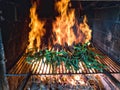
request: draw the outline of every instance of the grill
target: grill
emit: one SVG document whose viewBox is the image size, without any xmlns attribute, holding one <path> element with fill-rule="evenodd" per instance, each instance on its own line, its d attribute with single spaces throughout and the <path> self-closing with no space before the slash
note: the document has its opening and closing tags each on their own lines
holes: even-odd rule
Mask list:
<svg viewBox="0 0 120 90">
<path fill-rule="evenodd" d="M 81 61 L 79 64 L 80 69 L 78 71 L 74 71 L 74 69 L 68 70 L 66 69 L 64 65 L 60 65 L 59 67 L 53 67 L 49 65 L 47 65 L 44 63 L 45 59 L 41 59 L 40 61 L 35 62 L 31 64 L 28 64 L 25 59 L 26 57 L 23 55 L 20 59 L 6 75 L 8 76 L 8 80 L 11 81 L 11 80 L 15 81 L 14 80 L 18 82 L 19 84 L 16 85 L 17 89 L 20 90 L 27 90 L 25 89 L 28 85 L 28 82 L 30 82 L 32 78 L 37 77 L 39 78 L 39 76 L 41 77 L 51 75 L 55 76 L 58 75 L 70 75 L 68 76 L 73 75 L 88 75 L 103 74 L 107 75 L 118 88 L 119 86 L 119 82 L 110 74 L 115 74 L 120 73 L 120 65 L 115 62 L 106 55 L 101 52 L 100 50 L 93 48 L 93 51 L 99 54 L 103 55 L 104 58 L 99 58 L 97 57 L 96 59 L 99 63 L 104 64 L 108 67 L 104 69 L 103 72 L 97 70 L 92 68 L 92 69 L 87 68 L 85 64 Z M 109 84 L 111 82 L 106 81 L 105 82 Z M 51 69 L 55 68 L 55 70 L 54 71 Z M 11 87 L 14 84 L 10 84 Z M 112 86 L 111 83 L 110 86 Z"/>
<path fill-rule="evenodd" d="M 97 58 L 97 61 L 102 64 L 104 64 L 108 67 L 104 69 L 103 72 L 96 70 L 92 68 L 92 69 L 87 68 L 84 63 L 84 62 L 81 61 L 79 64 L 80 69 L 77 71 L 72 70 L 74 69 L 68 70 L 63 66 L 65 65 L 61 65 L 58 67 L 54 67 L 56 70 L 53 71 L 52 69 L 54 68 L 51 66 L 44 63 L 45 59 L 43 59 L 39 61 L 35 62 L 31 64 L 28 64 L 25 59 L 25 56 L 22 56 L 18 62 L 16 64 L 10 71 L 8 74 L 9 75 L 15 75 L 22 76 L 27 75 L 27 73 L 31 72 L 33 76 L 34 75 L 51 75 L 66 74 L 93 74 L 100 73 L 104 73 L 104 71 L 106 71 L 110 73 L 120 73 L 120 66 L 117 64 L 106 55 L 104 54 L 100 51 L 96 49 L 94 49 L 95 52 L 99 54 L 101 54 L 105 57 L 103 58 Z"/>
<path fill-rule="evenodd" d="M 12 66 L 14 62 L 18 57 L 24 50 L 29 41 L 27 37 L 28 37 L 29 30 L 28 26 L 29 21 L 27 13 L 28 13 L 31 5 L 30 2 L 22 1 L 17 2 L 15 1 L 5 1 L 1 0 L 3 8 L 1 9 L 0 14 L 2 23 L 2 27 L 0 27 L 0 34 L 2 29 L 3 41 L 3 43 L 5 47 L 5 51 L 8 61 L 6 65 L 8 69 L 11 68 L 6 74 L 5 70 L 3 70 L 4 66 L 0 65 L 2 68 L 1 67 L 2 77 L 7 76 L 8 81 L 10 82 L 9 84 L 10 88 L 12 86 L 16 88 L 14 89 L 9 88 L 12 90 L 24 90 L 26 84 L 27 86 L 27 82 L 29 82 L 31 77 L 42 77 L 49 75 L 54 76 L 58 75 L 59 76 L 65 76 L 65 75 L 69 76 L 82 74 L 87 76 L 88 75 L 94 76 L 94 74 L 104 74 L 108 76 L 114 84 L 120 88 L 120 82 L 118 82 L 116 77 L 112 77 L 113 74 L 119 74 L 120 76 L 120 63 L 116 63 L 116 61 L 117 61 L 119 62 L 119 32 L 119 12 L 120 8 L 118 2 L 109 2 L 111 3 L 105 2 L 105 4 L 102 2 L 77 2 L 73 0 L 69 0 L 74 2 L 72 2 L 74 6 L 69 5 L 69 9 L 75 8 L 78 11 L 74 12 L 76 13 L 76 19 L 78 19 L 78 22 L 81 22 L 81 19 L 84 14 L 88 15 L 90 20 L 92 21 L 88 22 L 93 29 L 92 31 L 93 36 L 92 39 L 95 45 L 96 42 L 96 46 L 100 47 L 102 49 L 97 49 L 94 47 L 92 47 L 92 50 L 98 54 L 101 54 L 104 58 L 96 57 L 96 60 L 100 63 L 105 65 L 107 67 L 101 71 L 100 71 L 93 68 L 88 68 L 84 62 L 80 60 L 79 65 L 80 69 L 76 71 L 73 68 L 69 70 L 65 68 L 64 64 L 62 64 L 58 67 L 50 65 L 45 63 L 46 59 L 45 58 L 31 64 L 26 63 L 26 56 L 23 55 L 17 62 L 12 68 Z M 57 17 L 58 11 L 54 12 L 53 7 L 53 5 L 54 1 L 58 1 L 60 0 L 52 0 L 53 2 L 49 3 L 51 7 L 52 5 L 51 11 L 47 9 L 47 7 L 42 11 L 38 12 L 39 10 L 40 9 L 35 9 L 38 13 L 39 19 L 42 18 L 42 19 L 46 18 L 46 23 L 44 26 L 47 32 L 46 33 L 41 39 L 44 43 L 41 42 L 41 46 L 48 45 L 49 47 L 49 40 L 51 45 L 52 44 L 54 40 L 51 40 L 54 35 L 52 36 L 53 32 L 52 29 L 53 25 L 51 23 L 58 21 L 54 19 Z M 44 3 L 47 5 L 48 4 L 44 2 L 42 3 L 43 0 L 37 0 L 37 3 L 39 3 L 41 7 L 39 8 L 42 8 L 42 6 L 45 6 Z M 74 35 L 75 33 L 77 38 L 78 37 L 77 32 L 77 28 L 76 24 L 74 28 L 74 26 L 71 27 L 76 30 L 74 30 Z M 115 60 L 117 60 L 115 61 L 108 57 L 108 56 L 112 56 Z M 1 63 L 4 64 L 4 54 L 2 59 L 3 59 Z M 100 50 L 104 50 L 106 53 L 105 55 L 104 53 L 100 51 Z M 107 84 L 112 85 L 106 80 L 107 79 L 103 80 L 109 83 Z M 44 11 L 49 11 L 51 12 L 44 13 Z M 36 39 L 35 42 L 36 44 L 37 40 L 39 41 L 41 40 Z M 3 48 L 1 45 L 0 49 L 2 50 Z M 34 1 L 36 0 L 32 0 L 32 2 Z M 8 6 L 7 8 L 4 6 Z M 4 53 L 3 51 L 1 55 Z M 110 54 L 107 56 L 106 54 L 107 54 Z M 69 13 L 68 11 L 67 14 Z M 112 12 L 113 14 L 110 13 Z M 2 81 L 3 77 L 1 80 Z M 13 82 L 15 81 L 16 83 Z"/>
</svg>

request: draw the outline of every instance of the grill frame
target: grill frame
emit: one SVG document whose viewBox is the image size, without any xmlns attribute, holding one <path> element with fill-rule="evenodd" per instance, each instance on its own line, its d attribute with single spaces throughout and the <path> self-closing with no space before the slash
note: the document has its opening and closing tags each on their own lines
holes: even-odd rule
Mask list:
<svg viewBox="0 0 120 90">
<path fill-rule="evenodd" d="M 45 66 L 47 65 L 43 62 L 42 61 L 42 60 L 35 62 L 32 64 L 28 64 L 25 60 L 26 57 L 24 56 L 23 55 L 20 59 L 13 67 L 6 75 L 7 76 L 28 76 L 26 75 L 30 72 L 32 72 L 31 75 L 58 75 L 63 74 L 61 75 L 72 74 L 93 74 L 104 73 L 104 71 L 108 71 L 107 72 L 112 74 L 113 73 L 120 73 L 120 66 L 106 55 L 104 54 L 99 50 L 94 48 L 93 51 L 97 53 L 97 54 L 101 54 L 105 57 L 103 58 L 97 58 L 97 61 L 102 64 L 104 64 L 108 67 L 104 69 L 103 72 L 101 72 L 97 70 L 93 69 L 89 69 L 85 66 L 84 62 L 81 61 L 79 64 L 81 67 L 78 71 L 70 70 L 62 69 L 64 68 L 63 64 L 62 67 L 61 65 L 58 71 L 56 69 L 56 72 L 52 72 L 51 68 L 53 67 L 51 65 L 48 72 L 44 71 L 45 69 L 48 70 L 48 67 L 50 65 Z M 46 66 L 47 68 L 45 68 Z M 39 69 L 39 73 L 38 71 Z"/>
<path fill-rule="evenodd" d="M 36 73 L 33 71 L 31 69 L 33 65 L 34 64 L 28 64 L 25 60 L 26 57 L 24 56 L 22 56 L 19 60 L 7 74 L 6 72 L 6 75 L 11 82 L 11 77 L 13 77 L 17 76 L 18 78 L 18 80 L 19 84 L 17 86 L 18 90 L 24 90 L 26 85 L 29 80 L 30 77 L 36 75 L 40 76 L 55 75 L 72 75 L 85 74 L 83 75 L 88 74 L 88 75 L 91 74 L 104 74 L 110 78 L 108 79 L 112 79 L 111 80 L 116 86 L 120 88 L 120 82 L 110 74 L 120 74 L 120 65 L 119 65 L 111 59 L 105 54 L 104 54 L 99 50 L 94 48 L 94 50 L 92 50 L 98 54 L 101 54 L 105 57 L 101 59 L 97 59 L 97 61 L 103 64 L 107 64 L 107 68 L 109 65 L 109 68 L 108 69 L 104 69 L 103 72 L 101 72 L 97 70 L 92 70 L 95 72 L 90 72 L 90 69 L 87 68 L 83 62 L 82 63 L 84 67 L 83 70 L 83 72 L 79 73 L 81 72 L 69 72 L 69 71 L 66 73 L 61 72 L 63 73 Z M 35 66 L 37 65 L 34 65 L 36 68 L 35 72 L 38 68 L 39 67 L 40 67 L 39 65 Z M 84 71 L 85 69 L 86 71 L 86 72 Z M 112 63 L 111 65 L 109 64 Z M 63 67 L 62 70 L 63 72 Z M 115 68 L 115 72 L 114 70 Z M 108 62 L 110 63 L 107 63 Z M 34 70 L 34 67 L 33 68 Z"/>
</svg>

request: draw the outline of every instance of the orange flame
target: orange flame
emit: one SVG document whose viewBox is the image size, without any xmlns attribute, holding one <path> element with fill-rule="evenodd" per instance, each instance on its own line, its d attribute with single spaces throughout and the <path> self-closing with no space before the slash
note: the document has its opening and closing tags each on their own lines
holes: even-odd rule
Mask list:
<svg viewBox="0 0 120 90">
<path fill-rule="evenodd" d="M 84 16 L 83 23 L 78 24 L 77 21 L 76 19 L 75 21 L 75 10 L 73 9 L 68 9 L 68 7 L 70 4 L 70 0 L 60 0 L 55 4 L 57 11 L 58 9 L 59 14 L 60 14 L 53 23 L 53 27 L 52 31 L 55 35 L 55 40 L 53 37 L 53 44 L 56 44 L 65 45 L 66 42 L 68 45 L 72 45 L 74 42 L 77 43 L 81 42 L 83 44 L 89 42 L 91 39 L 91 30 L 87 24 L 87 18 L 88 17 Z M 43 21 L 39 20 L 39 19 L 36 12 L 37 5 L 35 2 L 32 7 L 30 9 L 30 15 L 31 21 L 29 25 L 31 29 L 31 31 L 29 33 L 29 42 L 28 49 L 37 47 L 39 51 L 41 43 L 41 39 L 44 35 L 45 34 L 45 30 L 44 25 L 45 25 L 45 21 Z M 39 73 L 44 72 L 49 73 L 49 69 L 51 74 L 53 67 L 52 69 L 50 65 L 48 65 L 48 69 L 49 68 L 47 71 L 47 65 L 44 65 L 42 62 L 44 61 L 45 63 L 46 59 L 45 57 L 43 60 L 35 62 L 32 67 L 33 73 L 38 69 L 37 71 L 37 73 Z M 60 80 L 58 76 L 56 77 L 59 82 L 65 82 L 65 81 L 73 85 L 76 85 L 77 82 L 75 81 L 80 81 L 79 83 L 82 85 L 86 84 L 83 79 L 79 77 L 81 76 L 75 75 L 77 76 L 68 77 L 70 76 L 65 76 L 64 75 L 63 80 Z M 63 69 L 65 72 L 65 67 L 61 65 L 60 66 L 60 71 L 58 72 L 62 72 Z M 76 26 L 77 30 L 77 32 L 75 35 L 74 29 L 73 31 L 73 26 Z M 81 64 L 82 63 L 80 63 L 82 70 L 84 70 Z M 41 77 L 41 81 L 43 78 L 43 81 L 45 77 Z M 37 69 L 37 65 L 38 67 Z"/>
<path fill-rule="evenodd" d="M 87 23 L 87 18 L 85 14 L 83 21 L 83 23 L 80 23 L 79 28 L 82 32 L 84 35 L 84 39 L 82 43 L 86 43 L 90 41 L 91 39 L 91 35 L 92 31 L 89 27 Z"/>
<path fill-rule="evenodd" d="M 45 26 L 45 21 L 43 21 L 39 20 L 37 15 L 36 12 L 37 4 L 35 3 L 33 3 L 32 7 L 30 9 L 30 15 L 31 21 L 29 25 L 29 26 L 31 29 L 31 31 L 29 33 L 29 42 L 28 49 L 33 48 L 38 48 L 39 50 L 41 43 L 41 39 L 45 33 L 44 24 Z"/>
<path fill-rule="evenodd" d="M 70 0 L 63 0 L 59 1 L 55 4 L 56 8 L 60 14 L 60 16 L 56 17 L 56 21 L 54 22 L 53 23 L 53 33 L 54 33 L 56 37 L 56 41 L 55 39 L 54 44 L 59 43 L 57 44 L 64 45 L 66 42 L 69 46 L 70 45 L 74 42 L 75 38 L 75 37 L 72 27 L 74 26 L 75 22 L 74 10 L 73 9 L 69 11 L 68 10 L 68 4 Z"/>
<path fill-rule="evenodd" d="M 71 9 L 67 7 L 71 5 L 70 0 L 59 0 L 59 1 L 55 3 L 55 7 L 57 11 L 58 11 L 60 15 L 56 17 L 56 19 L 52 24 L 53 28 L 52 31 L 54 35 L 52 36 L 53 42 L 52 46 L 53 45 L 57 44 L 64 45 L 65 45 L 66 42 L 68 45 L 72 45 L 74 42 L 77 43 L 81 43 L 83 44 L 89 42 L 91 39 L 91 32 L 92 32 L 87 23 L 87 18 L 88 17 L 84 16 L 83 23 L 78 24 L 78 22 L 75 18 L 75 10 L 73 9 Z M 41 21 L 38 17 L 36 11 L 37 5 L 35 2 L 32 7 L 30 9 L 30 15 L 31 21 L 29 25 L 31 29 L 31 31 L 29 33 L 29 42 L 28 49 L 33 48 L 38 48 L 39 51 L 41 43 L 41 38 L 44 36 L 45 32 L 45 27 L 44 29 L 45 21 Z M 77 30 L 77 33 L 75 33 L 75 29 L 74 31 L 73 26 L 75 26 Z M 49 43 L 51 43 L 50 41 Z M 49 47 L 51 47 L 50 45 Z"/>
<path fill-rule="evenodd" d="M 53 33 L 55 34 L 56 38 L 56 40 L 54 42 L 55 45 L 56 43 L 62 45 L 64 45 L 66 42 L 68 45 L 72 45 L 75 41 L 75 43 L 79 43 L 80 42 L 84 44 L 85 43 L 89 42 L 91 39 L 91 31 L 88 25 L 87 24 L 87 19 L 85 15 L 84 18 L 83 23 L 81 23 L 78 25 L 77 26 L 77 34 L 75 35 L 73 28 L 74 25 L 75 27 L 75 10 L 73 9 L 68 9 L 68 7 L 70 0 L 61 0 L 59 1 L 55 4 L 56 8 L 60 14 L 60 16 L 56 17 L 56 21 L 53 22 Z"/>
</svg>

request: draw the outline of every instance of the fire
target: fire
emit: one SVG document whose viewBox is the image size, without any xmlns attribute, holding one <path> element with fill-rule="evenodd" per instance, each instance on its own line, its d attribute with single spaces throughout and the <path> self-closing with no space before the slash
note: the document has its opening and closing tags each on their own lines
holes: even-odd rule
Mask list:
<svg viewBox="0 0 120 90">
<path fill-rule="evenodd" d="M 76 36 L 75 33 L 73 29 L 73 26 L 75 26 L 75 21 L 78 21 L 76 20 L 75 19 L 75 10 L 73 9 L 68 9 L 68 8 L 70 1 L 71 0 L 61 0 L 59 1 L 55 4 L 56 8 L 60 14 L 57 18 L 56 16 L 56 21 L 53 22 L 53 33 L 55 34 L 56 38 L 56 40 L 54 42 L 55 45 L 56 43 L 62 45 L 64 45 L 66 42 L 68 45 L 72 45 L 75 41 L 75 43 L 79 43 L 80 42 L 84 44 L 85 43 L 89 42 L 91 39 L 91 31 L 87 23 L 87 18 L 85 15 L 84 18 L 83 23 L 80 23 L 79 26 L 77 22 L 76 26 L 77 28 L 77 32 Z"/>
<path fill-rule="evenodd" d="M 29 25 L 29 26 L 31 29 L 31 31 L 29 33 L 29 42 L 28 49 L 34 48 L 38 48 L 39 50 L 41 43 L 41 39 L 44 35 L 45 34 L 45 30 L 44 25 L 45 25 L 45 21 L 43 21 L 39 20 L 39 19 L 36 12 L 37 4 L 35 3 L 33 3 L 32 7 L 30 9 L 30 15 L 31 21 Z"/>
<path fill-rule="evenodd" d="M 53 43 L 52 45 L 58 44 L 62 46 L 63 46 L 67 43 L 69 46 L 73 44 L 74 43 L 81 43 L 83 44 L 89 42 L 91 39 L 91 31 L 88 25 L 87 24 L 87 18 L 88 17 L 84 16 L 83 23 L 78 24 L 78 22 L 75 17 L 75 9 L 73 9 L 69 8 L 71 4 L 70 5 L 70 0 L 60 0 L 56 2 L 55 5 L 56 10 L 59 12 L 59 16 L 57 16 L 55 21 L 52 24 L 53 28 L 52 29 L 52 33 L 55 34 L 51 36 L 53 41 Z M 44 29 L 45 23 L 45 21 L 41 21 L 38 17 L 37 13 L 36 12 L 37 4 L 35 3 L 33 3 L 32 7 L 30 9 L 30 15 L 31 21 L 29 25 L 31 29 L 31 31 L 29 33 L 29 42 L 28 49 L 33 48 L 38 48 L 39 51 L 40 49 L 41 43 L 41 39 L 42 39 L 46 32 L 45 27 Z M 47 66 L 42 63 L 44 61 L 46 61 L 45 57 L 43 60 L 35 62 L 32 67 L 32 71 L 35 72 L 37 68 L 36 66 L 38 66 L 39 64 L 42 65 L 41 67 L 39 66 L 37 72 L 38 73 L 44 72 L 49 73 L 49 71 L 47 69 L 41 70 L 45 67 L 47 67 Z M 84 85 L 85 83 L 84 81 L 78 82 L 77 81 L 81 80 L 80 76 L 74 76 L 70 77 L 65 76 L 63 79 L 73 85 L 76 85 L 76 83 L 79 83 Z M 65 67 L 63 67 L 60 65 L 60 72 L 62 72 L 61 70 L 65 70 Z M 50 73 L 54 69 L 50 67 L 52 66 L 48 66 L 49 70 L 50 68 Z M 75 30 L 73 28 L 74 27 L 76 27 L 76 33 Z M 62 82 L 62 81 L 58 79 L 58 81 Z M 58 78 L 60 77 L 55 77 Z M 50 41 L 49 43 L 51 43 Z"/>
<path fill-rule="evenodd" d="M 83 23 L 78 24 L 78 22 L 75 18 L 75 9 L 68 8 L 71 6 L 70 0 L 60 0 L 56 2 L 55 5 L 56 10 L 59 12 L 59 16 L 57 16 L 55 21 L 52 24 L 53 28 L 52 29 L 53 35 L 51 35 L 52 37 L 53 43 L 52 45 L 58 44 L 62 46 L 63 46 L 67 43 L 69 46 L 73 44 L 74 43 L 81 43 L 83 44 L 89 42 L 91 39 L 91 30 L 88 25 L 87 22 L 87 18 L 88 17 L 84 16 Z M 44 24 L 45 26 L 45 21 L 41 21 L 38 17 L 37 13 L 36 12 L 37 4 L 35 3 L 33 3 L 33 5 L 30 9 L 30 15 L 31 21 L 29 25 L 31 29 L 31 31 L 29 33 L 29 42 L 28 49 L 33 48 L 38 48 L 38 50 L 40 49 L 41 41 L 42 37 L 44 36 L 46 31 L 45 32 Z M 75 30 L 73 28 L 74 27 L 76 27 L 76 33 Z M 49 43 L 51 43 L 50 41 Z M 50 45 L 49 47 L 51 47 Z"/>
<path fill-rule="evenodd" d="M 72 45 L 72 43 L 73 43 L 75 39 L 75 35 L 72 28 L 74 26 L 75 22 L 75 16 L 74 11 L 75 13 L 74 9 L 70 9 L 72 10 L 68 11 L 68 5 L 70 1 L 71 0 L 63 0 L 59 1 L 55 4 L 56 8 L 60 14 L 60 16 L 56 17 L 56 21 L 53 22 L 53 33 L 54 33 L 56 37 L 56 41 L 55 39 L 54 44 L 59 43 L 57 44 L 64 45 L 66 42 L 68 45 Z"/>
<path fill-rule="evenodd" d="M 84 41 L 81 43 L 86 43 L 90 41 L 91 39 L 91 35 L 92 31 L 89 27 L 87 23 L 87 18 L 85 14 L 83 21 L 83 23 L 80 23 L 79 28 L 82 32 L 84 35 Z"/>
</svg>

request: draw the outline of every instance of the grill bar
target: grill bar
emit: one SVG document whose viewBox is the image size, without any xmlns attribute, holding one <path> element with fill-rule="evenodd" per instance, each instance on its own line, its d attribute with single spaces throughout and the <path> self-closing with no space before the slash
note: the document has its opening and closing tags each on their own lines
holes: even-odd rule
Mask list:
<svg viewBox="0 0 120 90">
<path fill-rule="evenodd" d="M 35 62 L 31 63 L 33 64 L 28 64 L 25 60 L 25 56 L 22 56 L 21 58 L 16 64 L 10 71 L 8 74 L 5 74 L 9 76 L 10 75 L 24 75 L 30 72 L 31 70 L 33 76 L 34 75 L 50 75 L 65 74 L 89 74 L 104 73 L 102 72 L 101 72 L 95 69 L 88 69 L 84 63 L 84 62 L 81 61 L 79 64 L 80 69 L 78 71 L 74 71 L 73 68 L 71 70 L 67 70 L 64 65 L 63 62 L 59 67 L 55 67 L 54 65 L 54 69 L 55 69 L 53 73 L 53 68 L 52 66 L 48 64 L 48 65 L 43 62 L 45 62 L 45 58 L 39 61 Z M 97 61 L 102 64 L 104 64 L 108 67 L 104 69 L 106 70 L 106 71 L 110 73 L 120 73 L 120 66 L 113 61 L 107 56 L 100 52 L 99 50 L 95 49 L 94 51 L 99 54 L 101 54 L 105 57 L 101 58 L 97 58 Z"/>
</svg>

